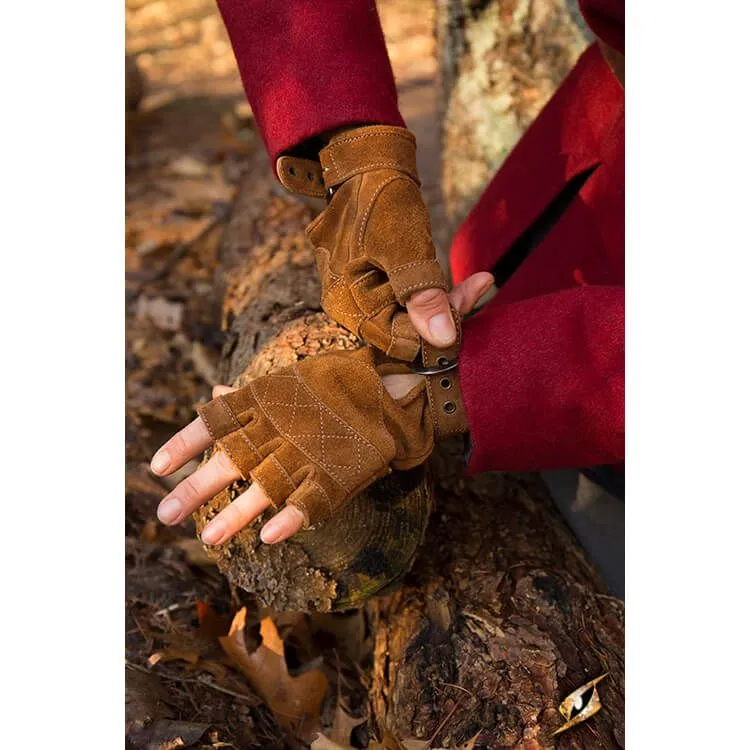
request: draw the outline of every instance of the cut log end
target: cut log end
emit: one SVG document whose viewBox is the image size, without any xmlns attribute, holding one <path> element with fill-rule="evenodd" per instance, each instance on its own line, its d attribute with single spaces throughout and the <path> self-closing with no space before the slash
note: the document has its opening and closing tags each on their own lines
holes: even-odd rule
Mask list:
<svg viewBox="0 0 750 750">
<path fill-rule="evenodd" d="M 271 509 L 227 543 L 206 549 L 232 583 L 256 596 L 262 604 L 277 610 L 330 611 L 361 606 L 368 598 L 385 591 L 402 577 L 412 564 L 426 527 L 431 506 L 431 488 L 422 468 L 407 472 L 398 472 L 381 479 L 344 506 L 336 516 L 276 545 L 265 545 L 259 538 L 260 528 L 275 513 Z M 241 387 L 251 380 L 323 351 L 357 349 L 362 343 L 322 313 L 315 313 L 287 324 L 249 363 L 233 385 Z M 202 508 L 194 515 L 198 534 L 219 511 L 250 486 L 250 482 L 238 481 Z"/>
</svg>

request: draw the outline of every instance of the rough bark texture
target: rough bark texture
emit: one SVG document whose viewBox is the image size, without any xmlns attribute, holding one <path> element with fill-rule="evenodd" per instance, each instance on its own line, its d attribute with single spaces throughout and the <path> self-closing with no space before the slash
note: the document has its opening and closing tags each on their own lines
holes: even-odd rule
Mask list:
<svg viewBox="0 0 750 750">
<path fill-rule="evenodd" d="M 220 272 L 217 282 L 217 299 L 221 301 L 220 316 L 227 335 L 220 363 L 218 380 L 238 385 L 322 350 L 358 348 L 359 341 L 320 311 L 320 289 L 312 252 L 304 235 L 304 228 L 314 215 L 312 206 L 286 193 L 273 179 L 263 153 L 252 159 L 220 249 Z M 431 487 L 422 468 L 381 479 L 346 506 L 336 518 L 300 533 L 287 542 L 272 546 L 261 544 L 258 533 L 270 512 L 225 544 L 207 550 L 232 583 L 256 595 L 260 602 L 277 610 L 327 611 L 361 605 L 367 598 L 393 585 L 411 566 L 427 525 L 432 499 Z M 194 514 L 199 533 L 214 515 L 248 485 L 239 481 Z"/>
<path fill-rule="evenodd" d="M 403 587 L 394 595 L 369 605 L 376 639 L 375 662 L 371 699 L 376 727 L 399 737 L 417 737 L 432 747 L 458 747 L 479 733 L 474 748 L 624 748 L 624 603 L 604 594 L 598 577 L 537 478 L 490 475 L 464 480 L 460 445 L 444 446 L 434 457 L 433 473 L 437 480 L 436 503 L 424 545 Z M 455 230 L 491 177 L 591 39 L 574 3 L 561 0 L 438 0 L 436 26 L 443 133 L 443 194 L 447 217 Z M 556 708 L 569 693 L 604 672 L 609 673 L 598 689 L 604 708 L 593 718 L 553 740 L 549 735 L 565 722 Z"/>
<path fill-rule="evenodd" d="M 578 10 L 576 0 L 438 0 L 436 25 L 441 115 L 443 119 L 443 183 L 445 210 L 454 229 L 466 215 L 484 187 L 591 40 L 591 36 Z"/>
<path fill-rule="evenodd" d="M 538 750 L 542 748 L 624 748 L 624 604 L 604 594 L 598 577 L 536 478 L 491 474 L 467 480 L 461 477 L 460 445 L 451 450 L 446 446 L 433 464 L 437 482 L 436 507 L 426 534 L 426 542 L 404 586 L 394 595 L 370 605 L 376 640 L 372 700 L 377 726 L 399 737 L 433 738 L 430 747 L 455 747 L 480 733 L 475 747 Z M 604 708 L 593 718 L 552 741 L 550 734 L 565 722 L 556 708 L 569 693 L 603 672 L 610 672 L 598 689 Z"/>
</svg>

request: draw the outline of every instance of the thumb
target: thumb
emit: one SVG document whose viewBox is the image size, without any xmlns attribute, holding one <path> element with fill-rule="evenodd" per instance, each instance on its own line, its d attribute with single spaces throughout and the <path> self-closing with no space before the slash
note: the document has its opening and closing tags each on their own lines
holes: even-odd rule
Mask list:
<svg viewBox="0 0 750 750">
<path fill-rule="evenodd" d="M 469 313 L 474 308 L 481 297 L 490 289 L 494 282 L 494 278 L 492 274 L 488 272 L 479 272 L 470 276 L 452 289 L 449 296 L 450 302 L 462 318 Z"/>
<path fill-rule="evenodd" d="M 442 349 L 451 345 L 456 341 L 456 330 L 450 308 L 450 303 L 447 293 L 440 289 L 434 288 L 418 291 L 405 303 L 410 320 L 419 334 L 431 344 Z"/>
<path fill-rule="evenodd" d="M 212 392 L 212 398 L 216 398 L 221 395 L 225 395 L 238 389 L 226 385 L 218 384 L 213 387 Z"/>
</svg>

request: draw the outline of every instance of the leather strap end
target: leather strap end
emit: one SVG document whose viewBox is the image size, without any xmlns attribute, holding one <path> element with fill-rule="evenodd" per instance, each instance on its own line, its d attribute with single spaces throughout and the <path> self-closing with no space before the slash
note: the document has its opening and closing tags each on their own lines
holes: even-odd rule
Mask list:
<svg viewBox="0 0 750 750">
<path fill-rule="evenodd" d="M 276 169 L 279 180 L 284 187 L 291 192 L 318 198 L 326 197 L 326 191 L 321 164 L 316 161 L 299 157 L 282 156 L 277 159 Z"/>
</svg>

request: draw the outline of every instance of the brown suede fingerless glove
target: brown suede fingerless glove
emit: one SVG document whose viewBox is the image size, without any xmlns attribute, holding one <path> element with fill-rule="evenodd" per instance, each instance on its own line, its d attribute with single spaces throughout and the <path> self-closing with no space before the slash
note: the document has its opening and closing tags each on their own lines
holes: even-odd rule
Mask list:
<svg viewBox="0 0 750 750">
<path fill-rule="evenodd" d="M 239 390 L 218 397 L 197 410 L 218 447 L 226 453 L 243 478 L 258 482 L 276 508 L 286 502 L 297 507 L 304 515 L 306 526 L 328 518 L 345 502 L 392 469 L 409 469 L 427 460 L 438 438 L 467 431 L 456 368 L 424 377 L 405 397 L 395 400 L 386 392 L 381 375 L 412 372 L 407 365 L 397 362 L 377 363 L 378 354 L 370 346 L 351 352 L 333 352 L 315 356 L 255 380 Z M 441 352 L 425 347 L 422 364 L 437 369 L 449 362 Z"/>
<path fill-rule="evenodd" d="M 419 352 L 420 339 L 403 306 L 414 292 L 429 288 L 447 289 L 447 282 L 435 255 L 428 213 L 421 195 L 416 163 L 416 143 L 414 135 L 406 129 L 392 126 L 367 126 L 348 130 L 333 137 L 319 155 L 320 161 L 284 155 L 277 162 L 277 172 L 281 183 L 291 191 L 330 199 L 327 207 L 306 229 L 313 246 L 322 284 L 322 306 L 326 313 L 364 340 L 396 359 L 413 361 Z"/>
</svg>

